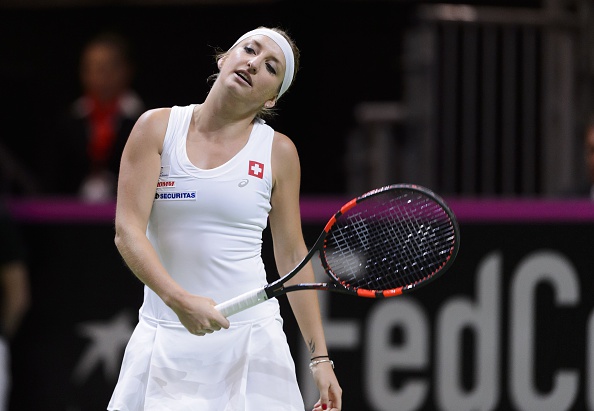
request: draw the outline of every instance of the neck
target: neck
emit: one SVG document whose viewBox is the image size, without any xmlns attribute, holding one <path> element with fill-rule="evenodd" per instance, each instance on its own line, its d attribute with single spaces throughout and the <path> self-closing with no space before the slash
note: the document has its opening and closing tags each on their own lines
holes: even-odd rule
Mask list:
<svg viewBox="0 0 594 411">
<path fill-rule="evenodd" d="M 255 117 L 258 111 L 252 107 L 247 107 L 241 102 L 236 100 L 229 96 L 225 98 L 210 93 L 195 112 L 194 116 L 194 120 L 199 127 L 212 128 L 219 128 L 228 126 L 241 125 L 247 126 L 253 123 Z"/>
</svg>

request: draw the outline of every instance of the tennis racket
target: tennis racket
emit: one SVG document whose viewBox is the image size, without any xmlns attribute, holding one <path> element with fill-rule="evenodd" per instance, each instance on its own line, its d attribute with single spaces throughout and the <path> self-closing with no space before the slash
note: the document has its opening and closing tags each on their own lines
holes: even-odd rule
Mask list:
<svg viewBox="0 0 594 411">
<path fill-rule="evenodd" d="M 443 199 L 427 188 L 418 185 L 396 184 L 372 190 L 346 203 L 330 219 L 313 246 L 301 262 L 289 273 L 264 287 L 252 290 L 219 304 L 214 307 L 227 317 L 275 297 L 299 290 L 324 290 L 362 297 L 373 298 L 391 297 L 412 291 L 438 278 L 452 265 L 459 250 L 460 238 L 459 228 L 456 217 Z M 285 286 L 286 282 L 298 273 L 311 259 L 317 251 L 325 272 L 332 281 L 320 283 L 307 283 Z"/>
</svg>

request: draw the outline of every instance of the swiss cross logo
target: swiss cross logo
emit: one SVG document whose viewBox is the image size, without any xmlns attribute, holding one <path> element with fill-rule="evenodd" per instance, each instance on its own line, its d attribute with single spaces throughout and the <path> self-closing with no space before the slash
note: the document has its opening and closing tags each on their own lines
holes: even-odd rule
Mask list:
<svg viewBox="0 0 594 411">
<path fill-rule="evenodd" d="M 263 177 L 264 168 L 264 164 L 254 161 L 249 161 L 249 167 L 248 174 L 255 177 L 262 179 Z"/>
</svg>

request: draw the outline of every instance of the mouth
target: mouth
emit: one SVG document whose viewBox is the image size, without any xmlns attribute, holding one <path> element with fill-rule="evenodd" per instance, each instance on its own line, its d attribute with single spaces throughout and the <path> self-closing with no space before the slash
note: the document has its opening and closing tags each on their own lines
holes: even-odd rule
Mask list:
<svg viewBox="0 0 594 411">
<path fill-rule="evenodd" d="M 237 71 L 235 74 L 239 77 L 246 83 L 251 86 L 252 86 L 250 75 L 243 71 Z"/>
</svg>

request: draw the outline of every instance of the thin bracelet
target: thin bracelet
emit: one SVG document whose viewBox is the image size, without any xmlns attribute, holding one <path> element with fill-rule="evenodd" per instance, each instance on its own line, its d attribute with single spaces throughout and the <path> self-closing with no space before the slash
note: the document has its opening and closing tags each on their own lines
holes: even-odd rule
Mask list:
<svg viewBox="0 0 594 411">
<path fill-rule="evenodd" d="M 320 358 L 329 358 L 329 356 L 327 355 L 320 355 L 322 356 L 317 356 L 310 359 L 310 361 L 312 361 L 316 360 Z"/>
<path fill-rule="evenodd" d="M 334 362 L 328 358 L 329 359 L 324 359 L 312 361 L 309 365 L 310 371 L 313 371 L 313 367 L 321 363 L 325 363 L 326 362 L 330 363 L 333 369 L 334 369 Z"/>
</svg>

